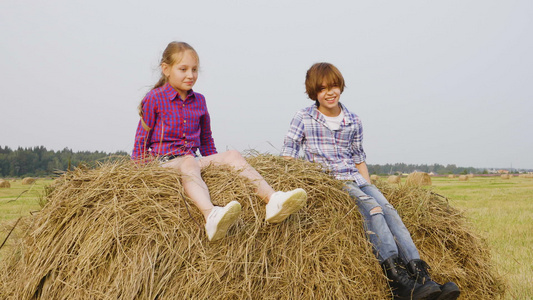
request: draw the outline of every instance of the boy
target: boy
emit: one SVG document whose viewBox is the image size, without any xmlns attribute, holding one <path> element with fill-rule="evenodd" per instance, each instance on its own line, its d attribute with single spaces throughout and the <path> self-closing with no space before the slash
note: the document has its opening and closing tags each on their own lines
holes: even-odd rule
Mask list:
<svg viewBox="0 0 533 300">
<path fill-rule="evenodd" d="M 308 97 L 316 103 L 296 113 L 290 125 L 289 131 L 285 137 L 281 155 L 290 158 L 297 158 L 299 150 L 302 146 L 306 160 L 321 163 L 327 167 L 337 179 L 346 181 L 345 188 L 356 202 L 363 217 L 368 238 L 372 244 L 375 253 L 390 283 L 395 299 L 457 299 L 460 293 L 456 284 L 452 282 L 440 285 L 432 281 L 427 271 L 428 265 L 421 260 L 418 251 L 411 238 L 410 234 L 395 209 L 371 182 L 365 161 L 366 157 L 362 144 L 363 133 L 360 118 L 348 110 L 339 100 L 345 86 L 343 76 L 336 67 L 328 63 L 316 63 L 307 71 L 305 84 Z"/>
</svg>

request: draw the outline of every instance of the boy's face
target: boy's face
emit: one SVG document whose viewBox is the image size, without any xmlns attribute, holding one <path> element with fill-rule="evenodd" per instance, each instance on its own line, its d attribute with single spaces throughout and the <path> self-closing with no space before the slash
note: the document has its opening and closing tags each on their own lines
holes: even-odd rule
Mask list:
<svg viewBox="0 0 533 300">
<path fill-rule="evenodd" d="M 320 105 L 319 104 L 318 110 L 327 116 L 337 116 L 340 112 L 339 102 L 341 93 L 339 85 L 328 86 L 326 82 L 323 82 L 317 94 L 317 99 Z"/>
</svg>

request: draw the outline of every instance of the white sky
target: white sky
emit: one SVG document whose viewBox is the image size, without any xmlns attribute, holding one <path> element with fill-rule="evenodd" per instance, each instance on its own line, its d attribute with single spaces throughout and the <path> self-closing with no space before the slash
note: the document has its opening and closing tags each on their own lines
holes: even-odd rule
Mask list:
<svg viewBox="0 0 533 300">
<path fill-rule="evenodd" d="M 308 0 L 228 1 L 145 1 L 1 0 L 0 6 L 0 145 L 13 148 L 40 146 L 55 150 L 67 147 L 77 151 L 131 151 L 138 119 L 136 107 L 144 95 L 159 77 L 158 60 L 169 41 L 178 40 L 189 42 L 200 54 L 201 72 L 194 90 L 206 96 L 218 151 L 252 149 L 278 154 L 292 116 L 297 110 L 312 104 L 303 91 L 305 72 L 314 62 L 325 61 L 335 64 L 344 75 L 347 85 L 340 101 L 362 118 L 365 131 L 365 147 L 368 163 L 455 164 L 459 166 L 533 168 L 533 100 L 533 1 L 458 1 L 312 1 Z"/>
</svg>

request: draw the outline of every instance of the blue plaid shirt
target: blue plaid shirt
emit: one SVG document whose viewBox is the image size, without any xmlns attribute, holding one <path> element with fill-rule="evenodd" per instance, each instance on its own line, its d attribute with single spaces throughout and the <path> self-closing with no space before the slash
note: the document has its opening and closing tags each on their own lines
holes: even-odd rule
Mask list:
<svg viewBox="0 0 533 300">
<path fill-rule="evenodd" d="M 361 174 L 357 170 L 356 165 L 365 162 L 366 156 L 362 146 L 363 134 L 362 124 L 358 116 L 347 110 L 345 106 L 341 104 L 340 105 L 345 115 L 339 130 L 332 131 L 327 127 L 325 118 L 317 109 L 316 104 L 298 111 L 292 120 L 281 151 L 281 155 L 297 158 L 301 147 L 305 155 L 305 159 L 312 162 L 317 162 L 322 164 L 330 170 L 335 177 L 340 180 L 353 180 L 360 186 L 367 183 Z"/>
</svg>

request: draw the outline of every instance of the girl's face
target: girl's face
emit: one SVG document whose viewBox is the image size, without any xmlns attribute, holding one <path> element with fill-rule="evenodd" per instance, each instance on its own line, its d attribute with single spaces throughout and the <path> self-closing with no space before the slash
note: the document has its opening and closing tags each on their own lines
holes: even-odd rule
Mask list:
<svg viewBox="0 0 533 300">
<path fill-rule="evenodd" d="M 341 94 L 340 87 L 336 85 L 330 86 L 327 85 L 326 82 L 323 82 L 317 94 L 317 99 L 320 105 L 319 104 L 318 110 L 324 114 L 324 115 L 334 117 L 339 115 L 341 111 L 339 104 L 340 96 Z"/>
<path fill-rule="evenodd" d="M 198 62 L 193 52 L 189 50 L 185 52 L 181 60 L 173 65 L 169 65 L 164 63 L 161 65 L 163 73 L 167 78 L 169 83 L 180 95 L 181 99 L 185 100 L 188 91 L 192 89 L 198 77 Z"/>
</svg>

